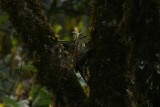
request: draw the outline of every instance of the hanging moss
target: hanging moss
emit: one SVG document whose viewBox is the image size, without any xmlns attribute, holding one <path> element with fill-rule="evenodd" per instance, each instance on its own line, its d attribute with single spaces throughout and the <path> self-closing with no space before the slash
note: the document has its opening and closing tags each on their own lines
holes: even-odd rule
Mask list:
<svg viewBox="0 0 160 107">
<path fill-rule="evenodd" d="M 134 57 L 132 61 L 134 65 L 133 68 L 135 75 L 134 80 L 135 82 L 133 90 L 136 101 L 138 107 L 157 107 L 160 105 L 159 101 L 160 97 L 160 76 L 158 72 L 159 70 L 158 65 L 159 67 L 160 59 L 159 61 L 160 45 L 159 41 L 160 39 L 160 15 L 159 11 L 160 5 L 159 1 L 153 0 L 126 0 L 124 7 L 124 15 L 123 24 L 125 31 L 124 29 L 124 34 L 128 36 L 130 39 L 132 43 L 133 47 L 133 57 Z"/>
<path fill-rule="evenodd" d="M 94 5 L 93 16 L 91 28 L 91 43 L 89 57 L 90 55 L 89 63 L 90 75 L 90 82 L 89 80 L 90 88 L 90 107 L 94 107 L 92 106 L 99 107 L 127 107 L 127 103 L 126 100 L 127 96 L 126 91 L 128 83 L 126 81 L 125 75 L 129 70 L 129 66 L 128 62 L 129 56 L 129 51 L 130 51 L 127 47 L 125 43 L 122 42 L 123 36 L 123 35 L 118 34 L 117 30 L 118 28 L 118 24 L 119 24 L 121 20 L 123 15 L 122 8 L 123 0 L 95 0 Z"/>
<path fill-rule="evenodd" d="M 50 26 L 47 22 L 46 17 L 43 12 L 39 3 L 37 0 L 0 0 L 0 4 L 3 10 L 9 15 L 9 19 L 11 24 L 21 36 L 23 43 L 24 41 L 24 46 L 26 54 L 28 55 L 30 59 L 32 59 L 34 64 L 37 69 L 37 71 L 36 82 L 40 83 L 42 86 L 46 86 L 49 91 L 53 92 L 56 98 L 57 104 L 57 105 L 75 107 L 83 105 L 83 103 L 86 97 L 76 77 L 76 76 L 70 68 L 67 59 L 64 54 L 64 49 L 62 45 L 58 43 L 58 39 L 55 34 L 55 32 L 51 30 Z"/>
</svg>

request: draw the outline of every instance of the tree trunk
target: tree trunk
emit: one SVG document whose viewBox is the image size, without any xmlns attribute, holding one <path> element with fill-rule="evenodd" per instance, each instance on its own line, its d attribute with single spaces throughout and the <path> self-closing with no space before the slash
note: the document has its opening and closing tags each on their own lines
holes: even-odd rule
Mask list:
<svg viewBox="0 0 160 107">
<path fill-rule="evenodd" d="M 128 84 L 125 78 L 125 74 L 129 71 L 129 65 L 128 63 L 130 50 L 127 48 L 127 44 L 123 43 L 124 39 L 123 35 L 119 35 L 117 31 L 118 27 L 123 15 L 122 8 L 123 0 L 95 0 L 94 4 L 93 17 L 91 28 L 91 43 L 89 55 L 90 56 L 89 60 L 90 78 L 89 82 L 90 90 L 90 107 L 127 107 L 126 99 L 127 93 L 126 95 L 127 84 Z"/>
<path fill-rule="evenodd" d="M 160 42 L 159 44 L 160 36 L 160 2 L 155 0 L 94 0 L 94 6 L 91 27 L 91 38 L 89 46 L 88 59 L 88 65 L 90 73 L 89 82 L 90 93 L 89 96 L 89 102 L 74 72 L 70 67 L 65 50 L 63 45 L 58 42 L 58 38 L 55 33 L 50 27 L 42 10 L 40 5 L 37 0 L 0 0 L 0 4 L 2 8 L 9 16 L 11 24 L 21 36 L 24 43 L 25 54 L 32 60 L 37 69 L 36 81 L 53 93 L 56 98 L 56 106 L 69 107 L 87 107 L 85 106 L 94 107 L 132 107 L 131 102 L 129 102 L 129 97 L 133 97 L 137 107 L 159 107 L 160 105 L 159 98 L 160 100 Z"/>
<path fill-rule="evenodd" d="M 159 43 L 160 37 L 160 15 L 159 11 L 160 7 L 160 2 L 155 0 L 126 0 L 124 7 L 124 17 L 123 21 L 124 33 L 126 35 L 131 39 L 133 48 L 132 59 L 133 68 L 132 69 L 135 73 L 134 72 L 134 77 L 132 81 L 134 81 L 133 86 L 134 84 L 133 90 L 135 99 L 138 107 L 159 107 L 160 105 L 160 101 L 159 103 L 160 97 L 160 77 L 159 72 L 160 68 L 159 67 L 160 61 L 159 57 L 160 53 L 160 41 Z"/>
</svg>

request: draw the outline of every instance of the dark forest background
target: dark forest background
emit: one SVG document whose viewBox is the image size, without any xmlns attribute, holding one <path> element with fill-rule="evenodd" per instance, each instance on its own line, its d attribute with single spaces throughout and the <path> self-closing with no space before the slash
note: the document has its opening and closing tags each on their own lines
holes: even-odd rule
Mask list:
<svg viewBox="0 0 160 107">
<path fill-rule="evenodd" d="M 160 107 L 160 0 L 0 0 L 0 83 L 0 107 Z"/>
</svg>

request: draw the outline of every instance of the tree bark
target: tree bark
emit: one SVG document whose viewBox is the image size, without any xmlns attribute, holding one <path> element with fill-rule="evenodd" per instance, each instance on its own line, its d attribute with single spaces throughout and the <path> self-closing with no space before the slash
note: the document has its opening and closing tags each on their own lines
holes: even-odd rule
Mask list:
<svg viewBox="0 0 160 107">
<path fill-rule="evenodd" d="M 53 30 L 51 30 L 50 26 L 47 22 L 46 17 L 43 12 L 40 5 L 37 0 L 0 0 L 0 4 L 2 8 L 9 16 L 11 24 L 21 36 L 24 46 L 25 52 L 30 59 L 32 59 L 34 64 L 37 69 L 36 81 L 53 93 L 56 98 L 56 106 L 71 107 L 87 107 L 85 106 L 94 107 L 131 107 L 128 101 L 129 97 L 127 91 L 132 91 L 134 96 L 130 95 L 136 100 L 136 106 L 141 107 L 159 107 L 160 105 L 159 98 L 160 100 L 160 42 L 159 44 L 160 36 L 160 2 L 155 0 L 94 0 L 94 6 L 91 27 L 91 38 L 89 46 L 88 59 L 88 65 L 90 73 L 89 82 L 90 93 L 89 96 L 89 102 L 72 68 L 70 68 L 64 46 L 58 42 L 58 37 Z"/>
<path fill-rule="evenodd" d="M 128 36 L 131 40 L 133 48 L 132 57 L 132 62 L 133 66 L 132 70 L 134 71 L 134 77 L 132 81 L 134 81 L 133 86 L 134 84 L 133 91 L 134 95 L 138 107 L 159 107 L 160 105 L 159 98 L 160 100 L 160 82 L 159 67 L 160 61 L 159 57 L 160 49 L 160 41 L 159 43 L 160 37 L 160 15 L 159 11 L 160 7 L 160 2 L 155 0 L 126 0 L 124 7 L 124 18 L 122 24 L 124 28 L 124 34 Z"/>
<path fill-rule="evenodd" d="M 128 84 L 125 78 L 126 74 L 129 70 L 129 62 L 128 64 L 130 50 L 129 49 L 126 43 L 123 42 L 125 37 L 124 36 L 119 34 L 117 30 L 118 30 L 118 25 L 120 22 L 122 18 L 123 14 L 123 7 L 122 9 L 123 0 L 95 0 L 94 5 L 93 16 L 91 28 L 91 41 L 89 56 L 90 56 L 89 60 L 90 78 L 89 82 L 90 90 L 90 107 L 94 107 L 92 106 L 99 107 L 127 107 L 127 103 L 126 100 L 127 96 L 126 92 L 127 88 L 127 84 Z"/>
</svg>

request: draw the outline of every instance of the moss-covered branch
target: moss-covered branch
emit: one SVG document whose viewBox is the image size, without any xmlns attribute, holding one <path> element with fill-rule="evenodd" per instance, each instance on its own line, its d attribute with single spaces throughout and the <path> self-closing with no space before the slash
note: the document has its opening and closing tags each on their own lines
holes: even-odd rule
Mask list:
<svg viewBox="0 0 160 107">
<path fill-rule="evenodd" d="M 129 58 L 129 50 L 126 42 L 125 44 L 124 42 L 125 37 L 122 35 L 118 34 L 117 30 L 119 22 L 120 22 L 123 15 L 123 10 L 122 8 L 123 0 L 95 0 L 94 7 L 92 24 L 91 33 L 91 47 L 90 45 L 91 51 L 90 50 L 89 68 L 91 73 L 90 82 L 89 80 L 90 88 L 90 107 L 92 107 L 96 105 L 96 107 L 125 107 L 127 106 L 126 99 L 127 93 L 126 95 L 127 83 L 125 77 L 126 74 L 129 70 L 129 66 L 128 62 Z"/>
<path fill-rule="evenodd" d="M 86 97 L 75 75 L 71 69 L 70 68 L 66 58 L 64 54 L 64 49 L 62 45 L 58 43 L 58 38 L 57 38 L 55 33 L 51 30 L 50 25 L 47 23 L 46 18 L 43 11 L 42 10 L 40 5 L 37 0 L 0 0 L 0 4 L 3 10 L 9 15 L 9 19 L 11 23 L 11 24 L 21 36 L 22 39 L 24 43 L 25 49 L 25 51 L 29 57 L 33 60 L 34 64 L 37 68 L 37 82 L 44 86 L 45 86 L 52 92 L 53 92 L 56 97 L 56 101 L 62 106 L 69 106 L 74 107 L 81 106 L 83 101 Z"/>
</svg>

